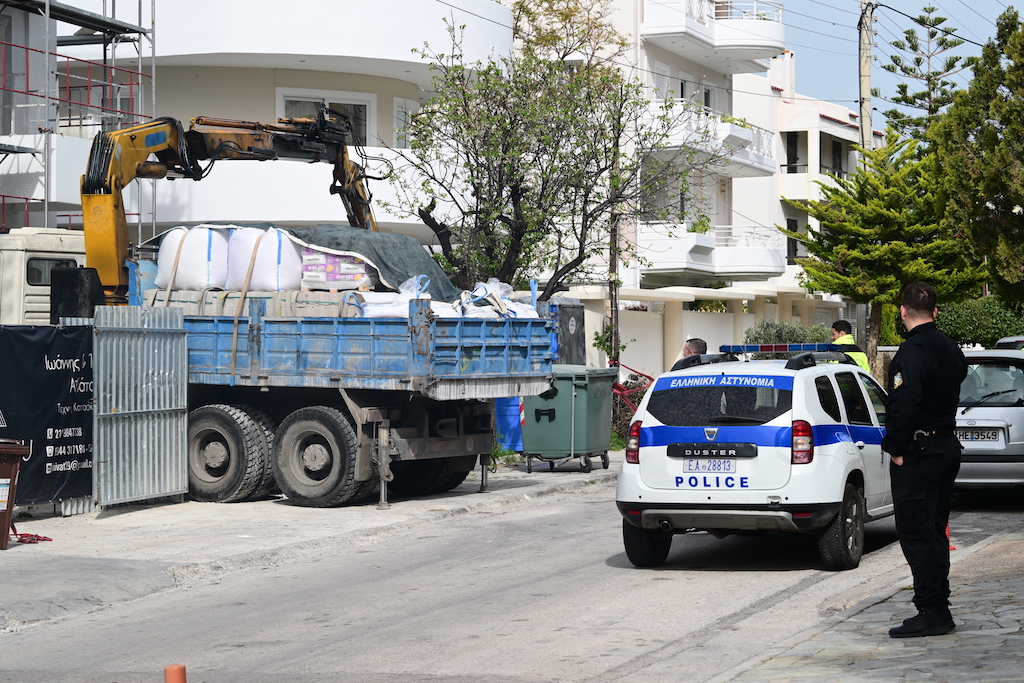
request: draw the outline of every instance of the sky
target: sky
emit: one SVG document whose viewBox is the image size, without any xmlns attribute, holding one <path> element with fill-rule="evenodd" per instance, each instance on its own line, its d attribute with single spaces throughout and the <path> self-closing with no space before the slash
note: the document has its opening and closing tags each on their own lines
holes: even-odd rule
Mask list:
<svg viewBox="0 0 1024 683">
<path fill-rule="evenodd" d="M 857 24 L 860 12 L 860 0 L 780 0 L 783 5 L 783 20 L 786 27 L 785 41 L 788 49 L 796 54 L 796 88 L 798 93 L 843 105 L 855 111 L 859 108 L 858 55 L 858 35 Z M 982 45 L 994 36 L 996 18 L 1010 6 L 1010 0 L 882 0 L 873 15 L 875 35 L 873 51 L 872 86 L 879 88 L 882 97 L 895 95 L 897 84 L 903 81 L 883 70 L 880 65 L 890 63 L 889 55 L 900 53 L 890 45 L 891 40 L 902 39 L 905 29 L 917 27 L 918 37 L 925 32 L 904 14 L 917 18 L 928 5 L 937 8 L 933 16 L 946 18 L 944 27 L 957 29 L 957 36 Z M 872 126 L 878 130 L 884 129 L 887 120 L 880 113 L 893 105 L 873 97 Z M 968 42 L 949 54 L 980 55 L 981 47 Z M 950 79 L 965 88 L 972 75 L 969 68 Z M 911 93 L 917 89 L 911 83 Z"/>
</svg>

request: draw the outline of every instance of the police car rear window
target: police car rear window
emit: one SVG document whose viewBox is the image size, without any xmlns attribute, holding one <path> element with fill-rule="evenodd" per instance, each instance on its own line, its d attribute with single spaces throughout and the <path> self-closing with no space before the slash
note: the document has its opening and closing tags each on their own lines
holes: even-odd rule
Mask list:
<svg viewBox="0 0 1024 683">
<path fill-rule="evenodd" d="M 793 377 L 740 375 L 686 375 L 660 378 L 656 383 L 646 411 L 665 426 L 752 425 L 763 424 L 791 410 Z"/>
</svg>

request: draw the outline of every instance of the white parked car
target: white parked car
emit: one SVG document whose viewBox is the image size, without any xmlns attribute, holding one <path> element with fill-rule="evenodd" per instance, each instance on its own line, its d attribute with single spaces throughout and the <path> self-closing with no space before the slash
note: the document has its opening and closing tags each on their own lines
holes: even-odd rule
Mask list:
<svg viewBox="0 0 1024 683">
<path fill-rule="evenodd" d="M 957 488 L 1007 487 L 1024 485 L 1024 350 L 995 349 L 964 352 L 968 362 L 968 373 L 961 386 L 960 399 L 956 414 L 956 433 L 964 447 L 960 471 L 956 479 Z"/>
<path fill-rule="evenodd" d="M 720 537 L 736 531 L 780 531 L 815 535 L 823 565 L 834 570 L 857 568 L 863 552 L 864 522 L 891 515 L 893 507 L 888 470 L 889 457 L 881 449 L 885 420 L 885 392 L 874 379 L 843 354 L 808 351 L 784 360 L 735 361 L 723 353 L 688 357 L 689 366 L 661 375 L 645 395 L 629 429 L 625 458 L 615 497 L 623 519 L 623 541 L 629 561 L 640 567 L 655 567 L 666 561 L 674 535 L 705 531 Z M 747 353 L 765 346 L 721 347 L 725 353 Z M 800 349 L 829 349 L 833 345 L 791 345 Z"/>
</svg>

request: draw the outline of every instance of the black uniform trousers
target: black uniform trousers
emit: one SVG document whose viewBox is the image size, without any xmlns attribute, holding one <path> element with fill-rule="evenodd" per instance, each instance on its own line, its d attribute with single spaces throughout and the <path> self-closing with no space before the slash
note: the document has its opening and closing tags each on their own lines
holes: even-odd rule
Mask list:
<svg viewBox="0 0 1024 683">
<path fill-rule="evenodd" d="M 950 566 L 949 543 L 945 533 L 950 513 L 954 481 L 960 467 L 961 445 L 954 435 L 942 437 L 931 437 L 925 448 L 907 453 L 901 466 L 890 463 L 890 472 L 898 538 L 912 572 L 915 593 L 913 602 L 918 609 L 930 608 L 948 611 L 950 590 L 948 576 Z"/>
</svg>

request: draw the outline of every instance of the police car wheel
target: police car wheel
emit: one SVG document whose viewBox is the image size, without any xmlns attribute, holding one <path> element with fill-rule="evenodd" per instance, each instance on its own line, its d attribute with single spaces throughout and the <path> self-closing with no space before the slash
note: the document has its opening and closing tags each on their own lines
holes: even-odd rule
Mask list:
<svg viewBox="0 0 1024 683">
<path fill-rule="evenodd" d="M 624 547 L 627 557 L 633 565 L 644 568 L 661 566 L 667 558 L 671 547 L 672 533 L 663 531 L 659 529 L 645 529 L 634 526 L 625 520 L 622 521 Z"/>
<path fill-rule="evenodd" d="M 864 543 L 864 503 L 862 493 L 853 485 L 847 482 L 840 510 L 828 526 L 819 533 L 818 540 L 819 555 L 827 570 L 844 570 L 856 568 L 862 556 Z"/>
</svg>

